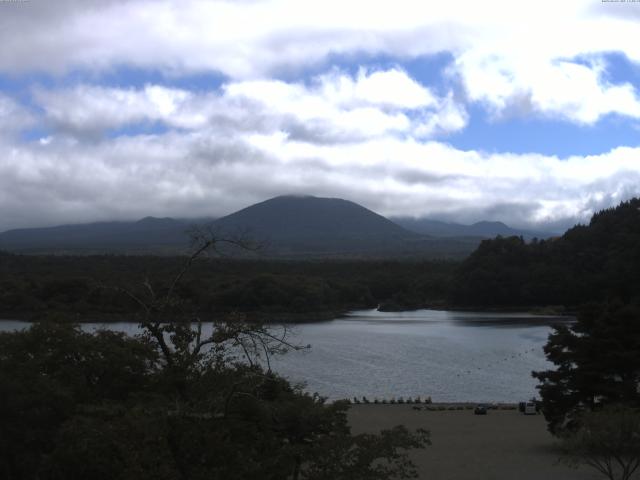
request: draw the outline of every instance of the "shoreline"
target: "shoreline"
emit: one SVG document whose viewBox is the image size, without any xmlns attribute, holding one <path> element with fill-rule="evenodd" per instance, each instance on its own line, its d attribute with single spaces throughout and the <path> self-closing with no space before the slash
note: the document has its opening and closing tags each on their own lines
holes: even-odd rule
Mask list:
<svg viewBox="0 0 640 480">
<path fill-rule="evenodd" d="M 219 320 L 223 318 L 235 315 L 247 318 L 257 323 L 272 324 L 300 324 L 326 322 L 343 318 L 355 312 L 362 311 L 376 311 L 382 313 L 391 313 L 414 312 L 421 310 L 459 312 L 473 312 L 491 314 L 517 313 L 530 315 L 534 317 L 563 317 L 570 321 L 575 315 L 575 308 L 556 306 L 489 307 L 471 306 L 460 306 L 444 304 L 431 304 L 413 308 L 380 308 L 382 304 L 376 307 L 370 306 L 347 306 L 343 308 L 319 311 L 303 312 L 273 312 L 263 311 L 237 312 L 231 311 L 209 312 L 200 315 L 205 323 Z M 94 312 L 83 314 L 76 312 L 7 312 L 0 314 L 0 321 L 10 320 L 27 322 L 50 321 L 63 321 L 71 323 L 139 323 L 136 319 L 137 312 L 117 313 L 108 313 Z"/>
<path fill-rule="evenodd" d="M 380 310 L 376 308 L 362 308 L 301 313 L 281 312 L 220 312 L 203 315 L 203 323 L 213 322 L 235 314 L 250 322 L 261 323 L 265 325 L 319 323 L 337 320 L 359 311 L 374 311 L 382 313 L 394 313 L 415 312 L 421 310 L 457 312 L 470 312 L 492 314 L 516 313 L 529 315 L 533 318 L 555 317 L 560 318 L 566 318 L 566 321 L 572 321 L 574 316 L 570 313 L 554 313 L 546 311 L 534 311 L 523 308 L 495 309 L 487 309 L 459 307 L 442 307 L 438 306 L 404 310 Z M 0 313 L 0 322 L 10 321 L 34 323 L 39 322 L 57 322 L 82 324 L 103 323 L 140 323 L 135 319 L 136 313 L 127 314 L 119 313 L 92 313 L 84 315 L 76 313 L 55 312 L 49 315 L 43 315 L 39 312 L 9 312 L 5 314 Z"/>
<path fill-rule="evenodd" d="M 476 406 L 481 405 L 486 406 L 488 410 L 502 410 L 509 411 L 518 409 L 518 402 L 494 402 L 480 401 L 476 402 L 472 401 L 454 402 L 408 402 L 407 401 L 390 403 L 389 401 L 385 402 L 373 402 L 373 401 L 357 403 L 347 399 L 345 400 L 336 400 L 333 402 L 348 401 L 350 407 L 360 407 L 364 408 L 373 407 L 383 407 L 387 406 L 392 407 L 408 407 L 414 409 L 413 407 L 419 407 L 425 411 L 452 411 L 473 410 Z"/>
<path fill-rule="evenodd" d="M 400 312 L 410 312 L 422 310 L 462 312 L 495 313 L 497 314 L 510 313 L 526 313 L 535 316 L 547 316 L 572 317 L 576 315 L 577 311 L 577 307 L 543 305 L 506 307 L 494 306 L 464 306 L 448 304 L 429 304 L 415 308 L 411 307 L 395 309 L 391 308 L 376 308 L 377 311 L 389 313 Z"/>
<path fill-rule="evenodd" d="M 201 315 L 203 324 L 218 321 L 223 321 L 225 317 L 236 316 L 245 317 L 256 323 L 273 324 L 284 324 L 288 323 L 297 324 L 325 322 L 340 318 L 356 310 L 349 310 L 345 309 L 317 312 L 296 313 L 286 312 L 215 312 Z M 54 312 L 54 317 L 48 317 L 40 312 L 9 312 L 0 314 L 0 321 L 17 321 L 30 323 L 56 321 L 81 324 L 90 323 L 141 323 L 136 318 L 137 313 L 98 313 L 94 312 L 86 314 L 59 312 Z"/>
</svg>

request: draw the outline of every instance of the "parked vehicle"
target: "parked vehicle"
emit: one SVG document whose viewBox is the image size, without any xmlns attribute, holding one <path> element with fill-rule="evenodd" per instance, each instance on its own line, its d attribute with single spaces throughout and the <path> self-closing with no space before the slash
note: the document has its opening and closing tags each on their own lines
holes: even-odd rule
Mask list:
<svg viewBox="0 0 640 480">
<path fill-rule="evenodd" d="M 477 405 L 474 410 L 474 414 L 479 415 L 486 415 L 487 413 L 487 408 L 485 405 L 479 404 L 481 405 Z"/>
<path fill-rule="evenodd" d="M 529 401 L 525 403 L 523 414 L 528 415 L 535 415 L 537 414 L 537 410 L 536 403 L 533 401 Z"/>
</svg>

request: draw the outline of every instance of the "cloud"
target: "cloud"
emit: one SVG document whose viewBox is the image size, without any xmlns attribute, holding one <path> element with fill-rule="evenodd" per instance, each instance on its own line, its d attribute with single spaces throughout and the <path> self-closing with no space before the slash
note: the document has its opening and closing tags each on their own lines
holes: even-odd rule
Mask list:
<svg viewBox="0 0 640 480">
<path fill-rule="evenodd" d="M 431 91 L 408 76 L 403 70 L 393 69 L 369 72 L 361 67 L 355 79 L 336 71 L 322 76 L 319 80 L 321 95 L 328 100 L 338 105 L 350 107 L 357 106 L 377 106 L 392 109 L 416 109 L 433 106 L 438 102 Z"/>
<path fill-rule="evenodd" d="M 587 220 L 596 208 L 613 204 L 640 193 L 640 148 L 619 148 L 602 155 L 562 159 L 541 155 L 486 154 L 473 151 L 462 151 L 436 141 L 423 141 L 389 135 L 341 144 L 326 144 L 296 140 L 281 132 L 263 133 L 237 131 L 232 135 L 210 126 L 191 131 L 182 130 L 150 135 L 123 136 L 87 142 L 63 136 L 54 137 L 47 146 L 32 142 L 19 147 L 7 140 L 0 143 L 0 229 L 38 225 L 123 218 L 134 219 L 149 215 L 185 217 L 219 216 L 270 197 L 286 193 L 299 193 L 348 198 L 386 215 L 406 215 L 455 218 L 459 221 L 502 220 L 516 227 L 565 222 L 569 219 Z"/>
<path fill-rule="evenodd" d="M 470 100 L 483 103 L 498 117 L 505 114 L 523 116 L 538 113 L 545 116 L 558 118 L 582 124 L 594 124 L 603 116 L 613 113 L 634 118 L 640 118 L 640 99 L 634 87 L 628 82 L 620 85 L 612 84 L 605 80 L 605 64 L 595 58 L 587 65 L 567 60 L 536 60 L 519 53 L 520 58 L 492 60 L 485 55 L 473 53 L 462 55 L 458 60 L 458 64 L 464 84 Z"/>
<path fill-rule="evenodd" d="M 91 137 L 131 125 L 159 122 L 170 128 L 193 130 L 214 126 L 230 131 L 251 131 L 259 133 L 282 132 L 296 139 L 317 143 L 341 143 L 389 134 L 412 135 L 427 138 L 460 130 L 466 125 L 467 117 L 464 107 L 455 103 L 451 94 L 441 99 L 400 69 L 368 71 L 361 69 L 354 77 L 336 70 L 312 79 L 310 84 L 272 80 L 252 80 L 226 83 L 219 92 L 194 93 L 187 90 L 150 85 L 140 89 L 127 89 L 82 85 L 60 90 L 36 89 L 34 99 L 43 110 L 47 123 L 60 132 L 82 137 Z"/>
<path fill-rule="evenodd" d="M 197 104 L 205 99 L 197 98 L 189 91 L 150 85 L 141 90 L 116 88 L 86 85 L 80 85 L 71 89 L 55 90 L 36 89 L 34 99 L 44 111 L 46 121 L 54 128 L 71 133 L 84 134 L 98 134 L 111 129 L 115 129 L 139 123 L 160 121 L 177 128 L 195 128 L 203 125 L 206 121 Z"/>
<path fill-rule="evenodd" d="M 0 53 L 0 68 L 6 71 L 43 70 L 61 72 L 71 68 L 107 69 L 111 66 L 124 64 L 144 68 L 157 68 L 175 72 L 215 70 L 234 78 L 254 78 L 267 75 L 280 68 L 295 68 L 320 62 L 333 53 L 394 51 L 400 48 L 418 53 L 437 52 L 442 45 L 425 46 L 404 41 L 411 39 L 404 32 L 432 25 L 428 9 L 413 2 L 400 1 L 397 5 L 373 5 L 357 1 L 347 3 L 330 0 L 321 4 L 289 0 L 219 1 L 184 0 L 180 2 L 166 0 L 140 1 L 81 2 L 67 1 L 52 3 L 45 0 L 33 0 L 17 9 L 4 7 L 0 21 L 8 42 Z M 430 34 L 424 32 L 421 39 L 426 40 Z M 15 35 L 26 32 L 30 35 Z"/>
<path fill-rule="evenodd" d="M 14 135 L 19 132 L 36 124 L 36 119 L 35 115 L 10 97 L 7 96 L 0 93 L 0 136 Z"/>
<path fill-rule="evenodd" d="M 620 147 L 599 155 L 564 158 L 534 154 L 485 153 L 472 149 L 461 151 L 445 143 L 449 135 L 464 130 L 476 105 L 482 105 L 495 120 L 536 116 L 591 126 L 609 114 L 636 121 L 640 118 L 640 97 L 634 80 L 613 79 L 606 55 L 617 51 L 632 63 L 640 63 L 640 43 L 634 42 L 639 4 L 595 6 L 582 0 L 527 2 L 423 2 L 400 0 L 392 2 L 269 0 L 222 1 L 34 0 L 0 3 L 0 75 L 27 84 L 28 100 L 0 92 L 0 228 L 156 215 L 187 216 L 220 215 L 282 193 L 303 193 L 348 198 L 387 215 L 425 215 L 462 221 L 501 220 L 514 225 L 557 224 L 586 219 L 594 210 L 640 193 L 639 148 Z M 222 85 L 207 89 L 170 86 L 157 81 L 132 88 L 122 67 L 153 74 L 150 78 L 181 79 L 200 73 L 222 75 Z M 452 59 L 433 86 L 404 69 L 405 61 L 444 52 Z M 385 58 L 384 67 L 359 67 L 358 62 L 373 65 L 376 58 Z M 330 65 L 336 59 L 357 67 L 346 70 Z M 43 72 L 46 80 L 39 86 L 28 85 Z M 39 129 L 43 131 L 41 140 L 29 141 Z"/>
<path fill-rule="evenodd" d="M 613 113 L 640 119 L 640 103 L 636 86 L 630 83 L 611 84 L 603 74 L 608 67 L 602 60 L 609 52 L 621 52 L 631 62 L 640 63 L 640 42 L 628 41 L 636 35 L 640 4 L 597 3 L 578 0 L 529 2 L 524 4 L 499 0 L 427 3 L 414 0 L 398 0 L 393 3 L 327 0 L 321 4 L 296 0 L 220 1 L 181 0 L 83 2 L 34 0 L 18 5 L 2 5 L 0 21 L 4 49 L 0 50 L 0 72 L 11 73 L 41 71 L 61 73 L 76 69 L 107 72 L 122 65 L 179 75 L 197 72 L 218 72 L 234 80 L 271 78 L 285 72 L 301 73 L 308 67 L 321 65 L 334 56 L 385 56 L 400 60 L 449 51 L 454 59 L 450 74 L 464 84 L 470 100 L 484 104 L 496 115 L 534 113 L 591 125 L 603 116 Z M 404 84 L 404 88 L 394 91 L 405 79 L 373 74 L 353 85 L 339 86 L 336 96 L 346 92 L 349 99 L 378 100 L 388 92 L 393 92 L 392 105 L 407 108 L 429 101 L 419 85 Z"/>
</svg>

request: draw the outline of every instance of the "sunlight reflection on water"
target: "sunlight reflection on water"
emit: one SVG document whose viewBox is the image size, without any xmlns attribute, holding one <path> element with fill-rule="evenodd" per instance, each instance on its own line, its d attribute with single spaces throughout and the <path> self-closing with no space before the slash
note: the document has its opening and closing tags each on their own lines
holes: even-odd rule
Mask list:
<svg viewBox="0 0 640 480">
<path fill-rule="evenodd" d="M 523 313 L 500 313 L 423 310 L 407 312 L 382 312 L 368 310 L 354 312 L 332 321 L 291 325 L 291 342 L 303 345 L 310 344 L 312 349 L 285 354 L 272 359 L 273 369 L 295 382 L 305 382 L 307 390 L 335 399 L 366 396 L 390 399 L 394 396 L 431 396 L 434 401 L 516 402 L 536 395 L 535 382 L 530 371 L 550 368 L 542 349 L 553 324 L 573 321 L 567 317 L 535 316 Z M 140 332 L 137 324 L 123 322 L 106 324 L 84 324 L 83 328 L 93 330 L 103 327 L 132 334 Z M 0 331 L 28 328 L 28 323 L 7 320 L 0 322 Z"/>
<path fill-rule="evenodd" d="M 544 317 L 521 313 L 489 313 L 422 310 L 410 312 L 379 312 L 372 310 L 354 312 L 347 316 L 330 322 L 299 325 L 294 328 L 294 338 L 301 344 L 311 343 L 312 349 L 307 352 L 292 352 L 274 361 L 274 368 L 292 380 L 306 382 L 307 389 L 335 399 L 366 396 L 371 399 L 403 396 L 430 395 L 434 401 L 497 401 L 516 402 L 536 395 L 535 382 L 530 371 L 550 368 L 542 349 L 553 324 L 571 321 L 565 317 Z"/>
</svg>

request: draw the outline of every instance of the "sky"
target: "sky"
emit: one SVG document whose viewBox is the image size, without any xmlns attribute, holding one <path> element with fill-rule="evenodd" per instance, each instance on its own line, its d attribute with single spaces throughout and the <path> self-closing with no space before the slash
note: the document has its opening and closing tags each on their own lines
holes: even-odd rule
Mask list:
<svg viewBox="0 0 640 480">
<path fill-rule="evenodd" d="M 482 220 L 500 220 L 512 226 L 561 230 L 640 193 L 640 2 L 593 0 L 480 1 L 240 0 L 231 1 L 157 0 L 0 0 L 0 231 L 15 228 L 109 220 L 134 220 L 146 216 L 217 217 L 278 195 L 299 194 L 346 198 L 386 216 L 413 216 L 469 223 Z"/>
</svg>

